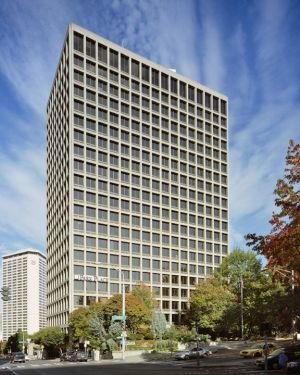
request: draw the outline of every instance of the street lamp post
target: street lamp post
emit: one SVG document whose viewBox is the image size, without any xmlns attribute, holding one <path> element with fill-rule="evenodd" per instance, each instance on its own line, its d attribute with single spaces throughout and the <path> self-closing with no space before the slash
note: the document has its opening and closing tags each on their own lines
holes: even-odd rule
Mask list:
<svg viewBox="0 0 300 375">
<path fill-rule="evenodd" d="M 124 273 L 125 272 L 121 271 L 122 277 L 122 316 L 123 320 L 122 321 L 122 358 L 124 361 L 125 357 L 125 338 L 126 332 L 125 327 L 126 329 L 125 306 L 125 278 Z"/>
<path fill-rule="evenodd" d="M 244 285 L 243 276 L 241 272 L 239 276 L 239 281 L 237 284 L 240 288 L 240 320 L 241 336 L 242 340 L 244 336 L 244 305 L 243 307 L 244 302 L 244 298 L 243 291 Z M 228 283 L 230 283 L 231 276 L 227 276 L 229 277 L 226 277 Z"/>
<path fill-rule="evenodd" d="M 240 275 L 240 299 L 241 315 L 241 339 L 245 338 L 244 337 L 244 320 L 243 303 L 243 277 L 244 276 Z"/>
<path fill-rule="evenodd" d="M 122 329 L 121 337 L 122 347 L 122 358 L 124 361 L 125 357 L 125 351 L 126 327 L 126 322 L 125 299 L 125 276 L 123 271 L 117 268 L 113 268 L 121 274 L 122 286 Z"/>
</svg>

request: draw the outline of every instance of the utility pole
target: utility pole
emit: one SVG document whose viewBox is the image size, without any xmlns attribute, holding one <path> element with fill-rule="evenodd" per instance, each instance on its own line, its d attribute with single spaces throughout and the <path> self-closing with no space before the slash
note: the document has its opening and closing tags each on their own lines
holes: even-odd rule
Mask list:
<svg viewBox="0 0 300 375">
<path fill-rule="evenodd" d="M 243 277 L 241 273 L 240 278 L 240 298 L 241 316 L 241 338 L 243 341 L 244 335 L 244 320 L 243 303 Z"/>
<path fill-rule="evenodd" d="M 124 361 L 125 357 L 125 352 L 126 326 L 125 303 L 125 279 L 124 272 L 122 271 L 120 271 L 122 275 L 122 318 L 123 316 L 122 325 L 122 358 Z"/>
<path fill-rule="evenodd" d="M 125 303 L 125 277 L 124 272 L 120 269 L 116 268 L 112 268 L 115 270 L 119 272 L 119 276 L 121 276 L 122 292 L 122 316 L 113 316 L 113 320 L 121 320 L 122 324 L 121 342 L 122 344 L 122 358 L 124 361 L 125 357 L 126 335 L 126 313 L 125 308 L 126 310 Z"/>
</svg>

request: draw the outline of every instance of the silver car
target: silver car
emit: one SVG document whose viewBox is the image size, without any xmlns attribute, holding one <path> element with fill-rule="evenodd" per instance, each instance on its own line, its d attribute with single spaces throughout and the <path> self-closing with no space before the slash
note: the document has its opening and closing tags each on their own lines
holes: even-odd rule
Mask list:
<svg viewBox="0 0 300 375">
<path fill-rule="evenodd" d="M 25 354 L 22 352 L 15 352 L 14 354 L 13 352 L 10 360 L 11 363 L 18 362 L 25 363 Z"/>
<path fill-rule="evenodd" d="M 198 348 L 196 347 L 188 351 L 176 353 L 175 355 L 175 359 L 180 360 L 196 359 L 199 352 L 199 357 L 201 357 L 201 358 L 210 356 L 212 353 L 211 351 L 205 348 Z"/>
</svg>

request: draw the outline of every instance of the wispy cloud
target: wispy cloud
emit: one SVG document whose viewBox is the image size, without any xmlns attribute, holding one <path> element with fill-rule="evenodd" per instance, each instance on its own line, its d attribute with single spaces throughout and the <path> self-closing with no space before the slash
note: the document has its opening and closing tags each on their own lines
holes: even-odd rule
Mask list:
<svg viewBox="0 0 300 375">
<path fill-rule="evenodd" d="M 284 165 L 284 158 L 289 138 L 300 139 L 299 78 L 300 34 L 298 20 L 300 13 L 298 2 L 292 0 L 284 2 L 279 0 L 247 1 L 195 1 L 89 0 L 69 0 L 59 1 L 33 0 L 29 2 L 2 0 L 0 4 L 0 83 L 0 95 L 5 98 L 0 105 L 1 114 L 0 123 L 1 134 L 0 145 L 0 233 L 1 237 L 0 252 L 6 248 L 13 250 L 19 247 L 35 246 L 44 249 L 46 238 L 45 151 L 46 103 L 68 22 L 75 22 L 127 48 L 224 93 L 229 97 L 230 109 L 230 123 L 231 229 L 232 244 L 237 245 L 243 244 L 243 234 L 268 228 L 267 221 L 273 208 L 272 192 L 277 178 L 281 176 Z"/>
</svg>

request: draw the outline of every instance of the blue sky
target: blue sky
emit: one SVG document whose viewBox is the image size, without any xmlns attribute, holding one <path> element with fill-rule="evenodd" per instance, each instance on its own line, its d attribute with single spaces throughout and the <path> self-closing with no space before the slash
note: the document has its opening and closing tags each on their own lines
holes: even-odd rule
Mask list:
<svg viewBox="0 0 300 375">
<path fill-rule="evenodd" d="M 268 221 L 273 210 L 273 192 L 277 178 L 283 176 L 284 162 L 289 139 L 300 140 L 300 2 L 296 0 L 205 0 L 96 0 L 19 0 L 0 0 L 0 255 L 26 247 L 34 247 L 44 252 L 46 248 L 46 104 L 68 23 L 74 22 L 160 64 L 175 69 L 180 73 L 228 96 L 230 105 L 230 227 L 231 248 L 238 246 L 245 247 L 243 236 L 250 232 L 266 233 L 269 229 Z"/>
</svg>

